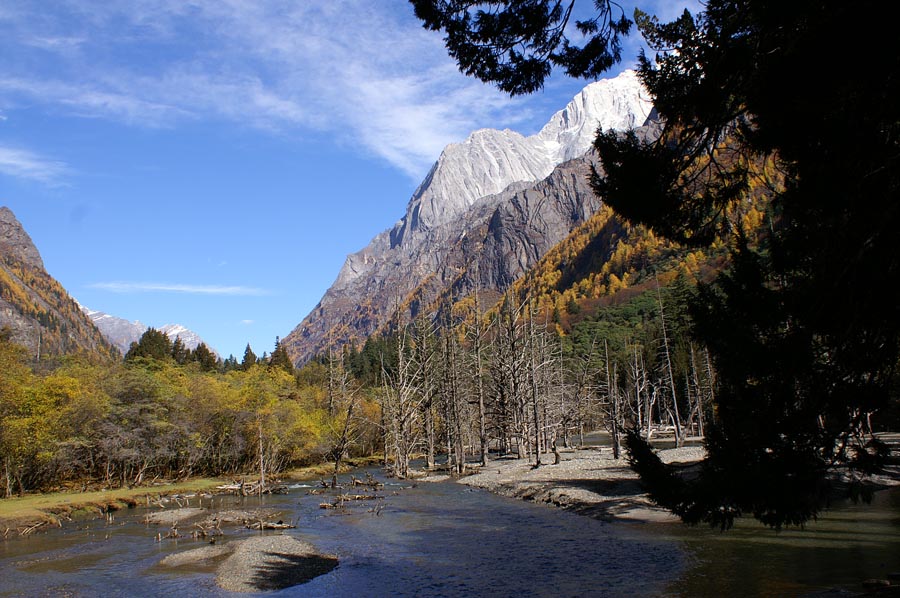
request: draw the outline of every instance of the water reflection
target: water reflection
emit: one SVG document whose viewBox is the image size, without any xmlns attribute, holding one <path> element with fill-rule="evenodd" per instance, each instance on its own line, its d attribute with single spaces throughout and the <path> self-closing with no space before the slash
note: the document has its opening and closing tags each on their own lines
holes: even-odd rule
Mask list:
<svg viewBox="0 0 900 598">
<path fill-rule="evenodd" d="M 339 566 L 303 585 L 274 592 L 279 596 L 482 596 L 611 597 L 640 596 L 691 597 L 749 596 L 772 597 L 817 595 L 832 588 L 859 589 L 862 580 L 900 570 L 900 489 L 877 494 L 873 506 L 840 506 L 804 530 L 771 531 L 745 521 L 728 533 L 669 524 L 608 524 L 571 513 L 496 496 L 452 483 L 394 484 L 387 480 L 382 509 L 374 509 L 370 501 L 357 501 L 341 511 L 319 509 L 323 496 L 308 494 L 308 488 L 296 487 L 286 496 L 240 499 L 223 496 L 204 508 L 264 507 L 277 509 L 299 526 L 290 532 L 339 557 Z M 85 521 L 23 539 L 0 542 L 0 596 L 132 596 L 155 595 L 230 596 L 216 586 L 213 565 L 171 570 L 157 565 L 163 556 L 203 545 L 201 540 L 153 541 L 160 528 L 143 524 L 143 508 L 119 514 L 113 522 Z M 234 528 L 226 530 L 225 542 L 245 538 L 260 532 Z"/>
<path fill-rule="evenodd" d="M 774 532 L 750 521 L 741 521 L 736 529 L 724 533 L 712 530 L 678 527 L 668 537 L 681 542 L 694 563 L 668 587 L 678 596 L 755 596 L 769 598 L 789 596 L 836 596 L 862 592 L 862 581 L 873 578 L 886 578 L 889 573 L 900 571 L 900 488 L 877 493 L 872 505 L 841 504 L 804 528 Z"/>
</svg>

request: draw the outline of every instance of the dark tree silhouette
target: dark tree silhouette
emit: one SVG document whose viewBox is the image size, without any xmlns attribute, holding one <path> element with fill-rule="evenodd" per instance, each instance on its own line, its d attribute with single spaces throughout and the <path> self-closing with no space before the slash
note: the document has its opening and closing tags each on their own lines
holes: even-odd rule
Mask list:
<svg viewBox="0 0 900 598">
<path fill-rule="evenodd" d="M 619 61 L 621 53 L 620 36 L 627 34 L 632 24 L 618 5 L 610 0 L 596 0 L 597 17 L 574 23 L 577 30 L 588 38 L 582 46 L 575 45 L 568 38 L 566 28 L 570 21 L 576 0 L 512 0 L 505 2 L 474 0 L 411 0 L 416 14 L 428 29 L 444 31 L 446 47 L 464 73 L 495 84 L 502 90 L 514 95 L 530 93 L 540 89 L 554 66 L 562 67 L 568 75 L 575 77 L 597 77 Z"/>
<path fill-rule="evenodd" d="M 708 456 L 696 481 L 679 481 L 633 433 L 628 438 L 632 462 L 656 500 L 691 522 L 705 521 L 728 528 L 737 514 L 750 513 L 774 528 L 808 521 L 828 502 L 835 467 L 848 466 L 854 495 L 864 489 L 865 475 L 880 465 L 885 451 L 868 426 L 871 416 L 896 402 L 895 381 L 900 350 L 900 123 L 896 116 L 900 55 L 890 47 L 893 32 L 879 2 L 708 0 L 704 12 L 663 23 L 637 10 L 634 21 L 656 56 L 639 58 L 639 74 L 653 97 L 662 125 L 660 137 L 647 142 L 632 134 L 599 133 L 596 143 L 604 169 L 592 177 L 593 188 L 622 216 L 674 241 L 702 247 L 723 234 L 732 241 L 733 264 L 710 285 L 702 287 L 691 308 L 695 336 L 707 345 L 717 369 L 715 416 L 707 430 Z M 526 60 L 513 61 L 496 76 L 488 59 L 484 73 L 463 60 L 480 60 L 485 47 L 528 47 L 527 39 L 551 39 L 559 18 L 535 8 L 559 6 L 553 2 L 413 2 L 427 27 L 446 30 L 448 47 L 465 71 L 514 93 L 529 92 L 558 62 L 544 49 L 537 54 L 543 70 Z M 743 201 L 761 189 L 770 198 L 769 231 L 755 247 L 745 240 L 737 214 Z M 502 25 L 515 16 L 527 22 L 525 42 L 511 39 Z M 500 25 L 486 26 L 494 21 L 471 12 L 475 5 L 487 4 Z M 475 32 L 470 39 L 456 33 L 456 26 Z M 530 27 L 545 28 L 548 38 L 531 32 Z M 438 17 L 424 13 L 423 4 L 438 12 Z M 601 19 L 610 5 L 600 3 Z"/>
</svg>

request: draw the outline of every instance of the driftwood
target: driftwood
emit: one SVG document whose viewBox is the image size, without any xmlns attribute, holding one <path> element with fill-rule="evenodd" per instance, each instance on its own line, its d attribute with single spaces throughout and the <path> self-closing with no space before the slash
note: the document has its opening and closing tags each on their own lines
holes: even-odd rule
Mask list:
<svg viewBox="0 0 900 598">
<path fill-rule="evenodd" d="M 351 475 L 351 481 L 353 486 L 364 486 L 376 488 L 385 486 L 384 484 L 377 481 L 371 473 L 366 472 L 366 480 L 361 480 Z"/>
<path fill-rule="evenodd" d="M 258 481 L 250 482 L 246 482 L 242 481 L 217 486 L 217 490 L 236 493 L 241 496 L 248 496 L 262 494 L 286 494 L 288 490 L 287 486 L 280 484 L 268 485 L 270 484 L 262 484 Z"/>
<path fill-rule="evenodd" d="M 297 527 L 292 524 L 283 523 L 283 521 L 273 522 L 258 521 L 254 523 L 245 525 L 247 529 L 266 530 L 273 530 L 292 529 Z"/>
<path fill-rule="evenodd" d="M 43 521 L 27 527 L 19 533 L 22 537 L 30 534 L 39 528 L 49 523 L 46 521 Z"/>
<path fill-rule="evenodd" d="M 340 494 L 330 503 L 326 502 L 320 503 L 319 507 L 323 509 L 339 509 L 343 508 L 345 502 L 364 501 L 379 499 L 384 497 L 374 494 Z"/>
<path fill-rule="evenodd" d="M 338 498 L 342 501 L 350 501 L 371 500 L 381 498 L 383 498 L 375 494 L 354 494 L 352 495 L 340 495 Z"/>
<path fill-rule="evenodd" d="M 220 528 L 220 522 L 216 519 L 216 524 L 205 527 L 199 523 L 193 524 L 199 529 L 192 531 L 191 536 L 195 539 L 203 539 L 210 538 L 214 541 L 216 536 L 222 536 L 224 534 Z"/>
<path fill-rule="evenodd" d="M 156 537 L 156 542 L 160 542 L 165 539 L 177 539 L 182 537 L 177 528 L 177 521 L 172 526 L 171 530 L 164 536 L 159 532 Z"/>
</svg>

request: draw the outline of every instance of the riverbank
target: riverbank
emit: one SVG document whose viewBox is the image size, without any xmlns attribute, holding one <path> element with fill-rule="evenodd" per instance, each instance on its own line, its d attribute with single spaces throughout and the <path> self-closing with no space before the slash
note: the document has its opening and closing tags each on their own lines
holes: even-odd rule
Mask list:
<svg viewBox="0 0 900 598">
<path fill-rule="evenodd" d="M 62 521 L 81 516 L 99 515 L 139 505 L 155 504 L 166 497 L 215 491 L 215 487 L 223 483 L 222 479 L 198 478 L 175 483 L 129 488 L 122 488 L 82 492 L 59 492 L 23 495 L 25 496 L 0 499 L 0 536 L 21 535 L 48 525 L 61 525 Z"/>
<path fill-rule="evenodd" d="M 173 502 L 180 504 L 182 497 L 220 494 L 218 487 L 229 482 L 223 478 L 192 478 L 183 481 L 144 486 L 109 489 L 82 492 L 73 491 L 27 494 L 23 496 L 0 499 L 0 537 L 9 537 L 29 534 L 47 526 L 61 526 L 64 521 L 79 517 L 102 516 L 110 512 L 141 505 L 147 506 Z M 309 480 L 330 478 L 333 471 L 333 463 L 325 463 L 297 468 L 282 473 L 277 477 L 288 480 Z M 339 472 L 343 473 L 353 468 L 381 463 L 381 456 L 346 459 Z"/>
<path fill-rule="evenodd" d="M 459 482 L 466 485 L 485 489 L 493 493 L 560 507 L 603 520 L 674 522 L 679 520 L 665 510 L 653 505 L 642 488 L 638 476 L 631 469 L 624 454 L 615 460 L 610 447 L 591 447 L 589 448 L 560 450 L 560 464 L 553 464 L 553 454 L 543 456 L 545 465 L 534 469 L 532 462 L 518 459 L 502 459 L 490 462 L 475 474 L 461 478 Z M 687 466 L 702 459 L 706 453 L 702 446 L 663 449 L 658 453 L 663 461 Z"/>
<path fill-rule="evenodd" d="M 681 521 L 666 510 L 654 505 L 642 488 L 638 476 L 630 467 L 624 453 L 615 460 L 610 446 L 592 446 L 584 448 L 560 450 L 560 464 L 553 464 L 554 454 L 542 455 L 543 465 L 537 468 L 533 467 L 533 462 L 520 459 L 502 459 L 491 461 L 476 473 L 458 479 L 460 483 L 473 487 L 481 488 L 497 494 L 555 506 L 606 521 L 657 522 L 677 522 Z M 872 478 L 877 487 L 886 488 L 900 485 L 900 433 L 878 435 L 888 445 L 891 451 L 888 465 L 883 473 Z M 663 462 L 688 468 L 704 458 L 705 450 L 701 445 L 663 449 L 657 451 Z M 835 476 L 836 488 L 846 486 L 848 475 L 840 470 Z"/>
</svg>

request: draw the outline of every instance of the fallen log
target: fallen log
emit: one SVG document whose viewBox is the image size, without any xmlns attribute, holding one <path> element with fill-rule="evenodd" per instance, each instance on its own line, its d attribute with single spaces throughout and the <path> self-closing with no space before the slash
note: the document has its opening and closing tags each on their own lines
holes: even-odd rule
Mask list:
<svg viewBox="0 0 900 598">
<path fill-rule="evenodd" d="M 347 501 L 373 500 L 374 499 L 383 498 L 375 494 L 353 494 L 351 495 L 341 495 L 337 498 L 342 501 L 346 500 Z"/>
<path fill-rule="evenodd" d="M 296 525 L 284 523 L 282 521 L 274 522 L 268 522 L 258 521 L 258 522 L 246 525 L 246 529 L 267 530 L 279 530 L 296 528 Z"/>
<path fill-rule="evenodd" d="M 259 482 L 242 482 L 216 486 L 217 491 L 232 492 L 244 496 L 251 496 L 257 494 L 287 494 L 289 490 L 287 486 L 283 484 L 269 485 L 261 486 Z"/>
</svg>

